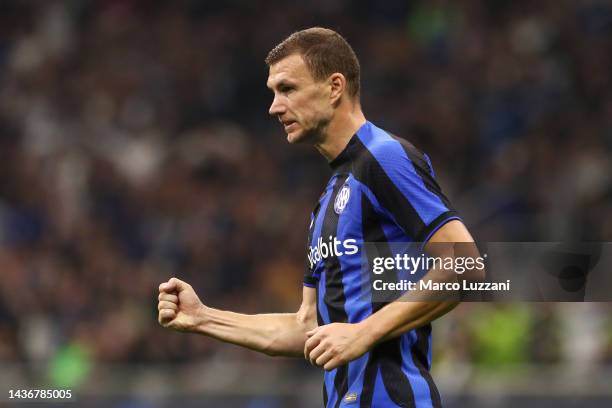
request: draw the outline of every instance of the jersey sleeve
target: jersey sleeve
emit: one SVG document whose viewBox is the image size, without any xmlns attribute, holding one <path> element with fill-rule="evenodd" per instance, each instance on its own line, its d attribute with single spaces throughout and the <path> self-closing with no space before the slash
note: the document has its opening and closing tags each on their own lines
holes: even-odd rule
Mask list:
<svg viewBox="0 0 612 408">
<path fill-rule="evenodd" d="M 436 230 L 452 219 L 460 219 L 458 215 L 436 181 L 429 158 L 407 142 L 393 140 L 372 150 L 363 168 L 363 180 L 375 197 L 379 211 L 391 216 L 394 220 L 414 242 L 427 242 Z"/>
<path fill-rule="evenodd" d="M 314 224 L 315 218 L 315 214 L 318 208 L 318 204 L 316 209 L 311 215 L 310 220 L 310 224 L 307 242 L 306 247 L 306 257 L 304 269 L 303 285 L 309 287 L 315 287 L 318 285 L 319 277 L 315 272 L 316 270 L 315 254 L 313 249 L 310 245 L 313 237 Z"/>
<path fill-rule="evenodd" d="M 317 287 L 319 279 L 312 271 L 308 266 L 306 266 L 304 274 L 303 283 L 303 285 L 309 287 L 313 288 Z"/>
</svg>

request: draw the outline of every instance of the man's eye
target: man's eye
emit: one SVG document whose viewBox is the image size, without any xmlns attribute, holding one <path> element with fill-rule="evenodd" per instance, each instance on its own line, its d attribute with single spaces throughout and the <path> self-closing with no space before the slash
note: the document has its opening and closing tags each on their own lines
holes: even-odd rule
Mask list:
<svg viewBox="0 0 612 408">
<path fill-rule="evenodd" d="M 289 92 L 294 90 L 294 87 L 286 86 L 280 88 L 280 92 L 285 93 L 289 93 Z"/>
</svg>

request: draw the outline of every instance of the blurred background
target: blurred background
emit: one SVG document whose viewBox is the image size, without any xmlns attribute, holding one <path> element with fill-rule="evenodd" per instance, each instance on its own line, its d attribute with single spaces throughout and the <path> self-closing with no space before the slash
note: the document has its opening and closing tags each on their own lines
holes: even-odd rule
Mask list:
<svg viewBox="0 0 612 408">
<path fill-rule="evenodd" d="M 323 0 L 311 1 L 188 1 L 156 2 L 141 0 L 0 1 L 0 394 L 0 406 L 20 405 L 8 399 L 8 389 L 70 388 L 77 399 L 68 406 L 115 407 L 320 407 L 322 372 L 301 360 L 273 359 L 202 337 L 166 331 L 157 325 L 157 285 L 173 275 L 189 281 L 208 305 L 247 313 L 295 311 L 300 299 L 308 216 L 331 172 L 314 148 L 287 145 L 281 125 L 266 113 L 273 96 L 266 88 L 267 68 L 263 61 L 269 49 L 296 30 L 317 24 L 339 30 L 353 46 L 362 64 L 362 105 L 369 120 L 408 139 L 429 154 L 441 184 L 479 241 L 612 241 L 612 2 L 603 0 L 517 1 L 504 0 L 426 1 Z M 612 306 L 604 303 L 464 304 L 434 324 L 434 373 L 447 407 L 608 407 L 612 401 Z"/>
</svg>

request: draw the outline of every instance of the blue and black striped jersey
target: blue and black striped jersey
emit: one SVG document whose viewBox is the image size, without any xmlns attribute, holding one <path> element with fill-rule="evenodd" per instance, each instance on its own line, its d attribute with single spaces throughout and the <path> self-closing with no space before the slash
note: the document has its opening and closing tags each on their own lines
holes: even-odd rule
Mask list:
<svg viewBox="0 0 612 408">
<path fill-rule="evenodd" d="M 408 142 L 393 136 L 367 121 L 356 133 L 339 156 L 330 163 L 334 173 L 311 216 L 307 249 L 307 264 L 303 284 L 317 289 L 317 309 L 319 325 L 340 322 L 354 323 L 363 320 L 386 304 L 373 301 L 371 293 L 363 293 L 372 286 L 363 286 L 364 267 L 363 258 L 368 256 L 364 243 L 426 242 L 436 230 L 450 220 L 459 218 L 437 184 L 429 158 Z M 360 358 L 324 374 L 324 399 L 326 407 L 441 407 L 439 393 L 429 373 L 431 362 L 431 325 L 427 325 L 392 340 L 379 344 Z"/>
</svg>

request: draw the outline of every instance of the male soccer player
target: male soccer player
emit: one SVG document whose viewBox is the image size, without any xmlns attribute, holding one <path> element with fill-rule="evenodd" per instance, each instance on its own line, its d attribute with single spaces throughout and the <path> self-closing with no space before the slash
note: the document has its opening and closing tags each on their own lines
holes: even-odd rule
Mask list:
<svg viewBox="0 0 612 408">
<path fill-rule="evenodd" d="M 427 242 L 425 249 L 434 255 L 447 255 L 432 242 L 473 242 L 472 238 L 436 182 L 429 158 L 407 142 L 393 136 L 366 120 L 360 106 L 360 69 L 358 59 L 349 44 L 337 32 L 322 28 L 310 28 L 293 34 L 274 48 L 265 59 L 270 69 L 267 85 L 275 95 L 268 112 L 283 124 L 289 143 L 310 143 L 328 160 L 333 173 L 311 216 L 302 304 L 296 313 L 247 315 L 214 309 L 203 304 L 189 284 L 174 277 L 159 286 L 159 321 L 162 326 L 182 331 L 195 332 L 271 355 L 302 356 L 325 370 L 323 396 L 326 407 L 441 407 L 439 394 L 429 372 L 431 361 L 431 321 L 447 312 L 456 305 L 455 301 L 433 301 L 421 298 L 413 301 L 373 302 L 371 294 L 362 294 L 362 256 L 366 256 L 364 242 Z"/>
</svg>

